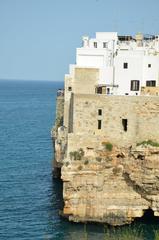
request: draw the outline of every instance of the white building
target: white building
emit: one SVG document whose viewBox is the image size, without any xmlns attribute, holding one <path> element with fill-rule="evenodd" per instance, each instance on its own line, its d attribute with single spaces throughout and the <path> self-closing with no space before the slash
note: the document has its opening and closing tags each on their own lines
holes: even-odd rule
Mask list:
<svg viewBox="0 0 159 240">
<path fill-rule="evenodd" d="M 159 86 L 159 35 L 151 36 L 153 35 L 144 35 L 140 33 L 135 36 L 118 36 L 116 32 L 97 32 L 95 39 L 90 39 L 86 36 L 83 37 L 83 45 L 81 48 L 77 48 L 76 53 L 76 65 L 70 65 L 70 75 L 75 67 L 88 68 L 98 68 L 100 72 L 99 77 L 98 88 L 96 89 L 97 93 L 102 93 L 103 89 L 104 89 L 105 94 L 124 95 L 140 95 L 142 87 L 155 87 Z"/>
</svg>

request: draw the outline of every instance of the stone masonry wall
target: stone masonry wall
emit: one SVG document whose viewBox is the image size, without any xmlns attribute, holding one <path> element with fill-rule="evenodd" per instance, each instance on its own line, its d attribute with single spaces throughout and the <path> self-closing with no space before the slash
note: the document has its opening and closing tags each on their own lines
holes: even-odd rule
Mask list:
<svg viewBox="0 0 159 240">
<path fill-rule="evenodd" d="M 73 71 L 72 75 L 65 75 L 65 95 L 64 114 L 64 126 L 67 127 L 68 127 L 69 123 L 69 112 L 71 95 L 72 93 L 89 94 L 94 94 L 95 92 L 95 87 L 98 83 L 99 75 L 99 69 L 91 68 L 85 68 L 75 67 L 74 71 Z"/>
<path fill-rule="evenodd" d="M 106 140 L 118 146 L 125 146 L 127 147 L 140 142 L 151 139 L 151 140 L 159 142 L 159 129 L 158 125 L 159 121 L 159 97 L 155 96 L 113 96 L 95 95 L 90 95 L 74 94 L 73 122 L 73 133 L 72 137 L 79 135 L 79 138 L 84 138 L 80 141 L 89 142 L 94 142 L 94 138 L 102 141 Z M 127 131 L 124 130 L 122 119 L 127 119 Z M 98 120 L 102 120 L 102 125 L 101 129 L 98 129 Z M 98 113 L 98 109 L 102 109 L 102 114 L 101 117 Z"/>
</svg>

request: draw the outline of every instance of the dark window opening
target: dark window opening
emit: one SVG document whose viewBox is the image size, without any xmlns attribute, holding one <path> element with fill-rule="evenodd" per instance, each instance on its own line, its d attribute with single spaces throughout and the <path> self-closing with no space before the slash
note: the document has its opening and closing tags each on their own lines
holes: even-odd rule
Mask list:
<svg viewBox="0 0 159 240">
<path fill-rule="evenodd" d="M 118 36 L 119 41 L 128 41 L 133 40 L 133 37 L 129 35 L 124 35 L 122 36 Z"/>
<path fill-rule="evenodd" d="M 128 63 L 124 62 L 126 63 L 123 63 L 123 68 L 126 69 L 128 68 Z"/>
<path fill-rule="evenodd" d="M 97 87 L 96 90 L 97 95 L 98 94 L 102 94 L 102 87 Z"/>
<path fill-rule="evenodd" d="M 101 117 L 102 113 L 102 109 L 98 109 L 98 115 L 100 115 Z"/>
<path fill-rule="evenodd" d="M 107 93 L 109 96 L 110 92 L 110 88 L 107 88 Z"/>
<path fill-rule="evenodd" d="M 123 130 L 126 131 L 127 131 L 127 127 L 128 121 L 127 119 L 122 119 Z"/>
<path fill-rule="evenodd" d="M 97 48 L 97 42 L 94 42 L 94 48 Z"/>
<path fill-rule="evenodd" d="M 151 87 L 155 87 L 156 85 L 156 81 L 154 80 L 150 80 L 152 81 L 146 81 L 146 86 Z"/>
<path fill-rule="evenodd" d="M 72 87 L 68 87 L 68 91 L 72 91 Z"/>
<path fill-rule="evenodd" d="M 138 80 L 132 80 L 131 83 L 131 91 L 139 91 L 140 81 Z"/>
<path fill-rule="evenodd" d="M 151 64 L 148 64 L 148 68 L 151 68 Z"/>
<path fill-rule="evenodd" d="M 125 95 L 130 95 L 127 93 L 125 93 Z"/>
<path fill-rule="evenodd" d="M 106 86 L 97 86 L 95 89 L 95 93 L 98 94 L 106 94 Z"/>
<path fill-rule="evenodd" d="M 98 129 L 101 129 L 102 125 L 102 120 L 98 120 Z"/>
<path fill-rule="evenodd" d="M 107 48 L 107 42 L 103 42 L 103 48 Z"/>
</svg>

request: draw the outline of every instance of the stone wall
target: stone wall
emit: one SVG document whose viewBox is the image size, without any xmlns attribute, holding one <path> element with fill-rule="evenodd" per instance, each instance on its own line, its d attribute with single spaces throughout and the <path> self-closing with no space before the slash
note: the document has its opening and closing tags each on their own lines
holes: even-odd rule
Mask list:
<svg viewBox="0 0 159 240">
<path fill-rule="evenodd" d="M 72 73 L 72 75 L 65 75 L 65 95 L 64 114 L 64 126 L 69 128 L 69 119 L 70 103 L 71 95 L 72 93 L 89 94 L 95 94 L 95 87 L 98 83 L 99 75 L 99 69 L 93 68 L 85 68 L 75 67 Z"/>
<path fill-rule="evenodd" d="M 73 134 L 69 136 L 72 145 L 76 145 L 75 137 L 79 139 L 81 146 L 87 147 L 99 144 L 104 141 L 110 141 L 111 143 L 121 147 L 123 146 L 128 147 L 135 144 L 149 139 L 155 141 L 159 142 L 159 129 L 158 125 L 159 121 L 159 97 L 155 96 L 110 96 L 98 95 L 74 94 L 73 115 Z M 124 130 L 124 125 L 123 121 L 127 120 L 127 129 Z M 98 120 L 101 120 L 101 129 L 98 129 Z M 102 111 L 102 115 L 97 114 L 99 109 L 103 110 Z"/>
<path fill-rule="evenodd" d="M 85 94 L 95 94 L 95 86 L 98 85 L 99 75 L 99 69 L 93 68 L 75 68 L 74 81 L 74 93 Z"/>
</svg>

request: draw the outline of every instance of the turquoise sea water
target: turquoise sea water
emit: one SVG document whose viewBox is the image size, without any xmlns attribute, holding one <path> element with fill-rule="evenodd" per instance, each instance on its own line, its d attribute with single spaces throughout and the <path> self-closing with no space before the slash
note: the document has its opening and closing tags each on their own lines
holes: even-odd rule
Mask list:
<svg viewBox="0 0 159 240">
<path fill-rule="evenodd" d="M 90 240 L 103 239 L 148 239 L 157 240 L 154 230 L 159 231 L 159 221 L 155 221 L 149 219 L 148 223 L 137 221 L 133 225 L 115 229 L 99 224 L 86 224 L 88 225 L 70 223 L 66 220 L 59 217 L 58 212 L 62 204 L 60 191 L 61 187 L 61 183 L 52 179 L 52 159 L 53 153 L 52 144 L 50 136 L 50 132 L 55 116 L 56 93 L 57 89 L 63 87 L 62 83 L 27 81 L 0 81 L 0 239 L 5 240 L 38 240 L 42 239 L 47 240 L 79 240 L 92 239 Z"/>
</svg>

